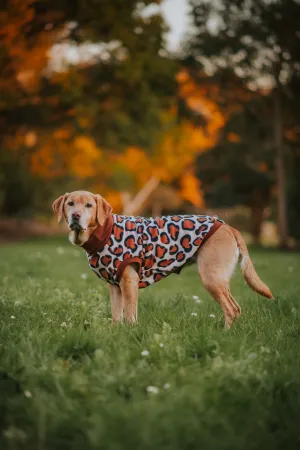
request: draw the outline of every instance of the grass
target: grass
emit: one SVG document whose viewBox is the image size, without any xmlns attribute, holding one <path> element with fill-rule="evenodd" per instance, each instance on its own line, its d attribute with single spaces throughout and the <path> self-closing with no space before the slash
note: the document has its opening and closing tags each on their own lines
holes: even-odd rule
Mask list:
<svg viewBox="0 0 300 450">
<path fill-rule="evenodd" d="M 300 395 L 300 254 L 281 254 L 274 251 L 251 251 L 254 263 L 263 280 L 270 286 L 276 298 L 275 302 L 259 297 L 248 288 L 239 273 L 233 279 L 232 290 L 244 313 L 232 330 L 224 332 L 222 314 L 219 307 L 202 288 L 194 266 L 186 269 L 180 277 L 174 275 L 140 292 L 139 323 L 137 327 L 111 326 L 107 287 L 89 270 L 84 253 L 68 244 L 66 239 L 37 241 L 5 246 L 1 249 L 0 338 L 0 449 L 74 450 L 167 449 L 173 450 L 212 449 L 230 450 L 253 449 L 300 449 Z M 200 304 L 193 299 L 196 295 L 201 298 Z M 145 349 L 149 356 L 140 355 Z"/>
</svg>

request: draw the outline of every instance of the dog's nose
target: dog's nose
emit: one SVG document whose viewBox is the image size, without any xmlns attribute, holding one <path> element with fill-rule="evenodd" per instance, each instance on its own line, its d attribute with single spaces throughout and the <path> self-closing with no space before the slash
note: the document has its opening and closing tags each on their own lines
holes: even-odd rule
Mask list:
<svg viewBox="0 0 300 450">
<path fill-rule="evenodd" d="M 76 220 L 79 220 L 80 218 L 80 213 L 76 212 L 72 213 L 72 218 Z"/>
</svg>

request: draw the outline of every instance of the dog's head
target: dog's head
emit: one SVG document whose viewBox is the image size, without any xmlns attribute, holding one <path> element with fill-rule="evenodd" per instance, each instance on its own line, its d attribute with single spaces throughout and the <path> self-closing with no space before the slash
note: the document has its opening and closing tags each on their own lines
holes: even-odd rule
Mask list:
<svg viewBox="0 0 300 450">
<path fill-rule="evenodd" d="M 111 214 L 112 208 L 110 204 L 98 194 L 93 194 L 87 191 L 75 191 L 71 193 L 66 193 L 58 198 L 54 201 L 52 207 L 57 216 L 59 223 L 64 218 L 68 225 L 70 232 L 70 240 L 73 244 L 80 245 L 87 241 L 90 235 L 96 228 L 98 224 L 103 225 L 107 217 Z"/>
</svg>

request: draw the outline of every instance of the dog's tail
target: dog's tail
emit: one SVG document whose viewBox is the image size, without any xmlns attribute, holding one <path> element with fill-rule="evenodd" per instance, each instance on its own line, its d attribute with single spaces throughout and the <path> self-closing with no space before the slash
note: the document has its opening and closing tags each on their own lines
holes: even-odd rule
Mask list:
<svg viewBox="0 0 300 450">
<path fill-rule="evenodd" d="M 265 285 L 259 277 L 253 265 L 251 258 L 250 258 L 246 244 L 242 236 L 239 231 L 231 227 L 233 233 L 236 240 L 240 255 L 239 260 L 241 269 L 245 279 L 247 283 L 254 291 L 267 298 L 274 299 L 272 293 L 266 284 Z"/>
</svg>

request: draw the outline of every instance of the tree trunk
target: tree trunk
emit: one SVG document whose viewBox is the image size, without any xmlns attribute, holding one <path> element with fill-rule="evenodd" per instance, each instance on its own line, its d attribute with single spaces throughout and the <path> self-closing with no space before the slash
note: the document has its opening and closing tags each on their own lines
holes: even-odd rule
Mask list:
<svg viewBox="0 0 300 450">
<path fill-rule="evenodd" d="M 264 215 L 265 210 L 264 206 L 253 206 L 251 209 L 251 224 L 250 229 L 253 241 L 253 244 L 258 245 L 262 244 L 261 243 L 261 233 L 262 225 L 264 218 L 265 213 Z"/>
<path fill-rule="evenodd" d="M 162 212 L 162 208 L 161 203 L 157 202 L 154 202 L 152 206 L 152 210 L 151 214 L 153 218 L 156 217 L 157 217 L 161 216 Z"/>
<path fill-rule="evenodd" d="M 286 187 L 285 164 L 283 134 L 282 100 L 282 96 L 280 84 L 278 80 L 274 93 L 274 141 L 276 152 L 275 168 L 276 170 L 277 200 L 277 221 L 279 237 L 279 246 L 282 248 L 286 248 L 288 244 L 287 216 L 286 207 Z"/>
<path fill-rule="evenodd" d="M 128 192 L 127 191 L 123 191 L 124 192 L 121 192 L 122 210 L 124 214 L 127 210 L 128 205 L 130 205 L 132 199 L 132 195 Z"/>
<path fill-rule="evenodd" d="M 126 198 L 129 200 L 127 204 L 124 205 L 124 196 L 123 199 L 123 208 L 124 206 L 123 213 L 126 215 L 136 215 L 140 213 L 144 204 L 152 193 L 158 186 L 160 182 L 160 180 L 154 176 L 152 176 L 141 189 L 132 200 L 128 197 Z"/>
<path fill-rule="evenodd" d="M 269 206 L 271 197 L 271 192 L 270 188 L 265 187 L 264 189 L 258 187 L 252 191 L 251 196 L 251 200 L 249 205 L 251 210 L 251 220 L 250 229 L 252 236 L 254 244 L 259 245 L 261 244 L 261 231 L 263 222 L 267 216 L 267 207 Z"/>
</svg>

